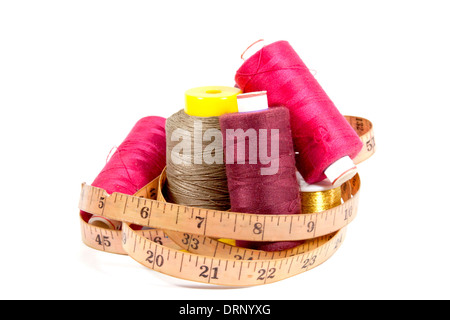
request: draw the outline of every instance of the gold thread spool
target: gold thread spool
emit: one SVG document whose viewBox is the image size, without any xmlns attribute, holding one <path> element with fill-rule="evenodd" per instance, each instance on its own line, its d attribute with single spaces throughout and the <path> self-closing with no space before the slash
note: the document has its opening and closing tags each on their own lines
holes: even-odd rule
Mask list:
<svg viewBox="0 0 450 320">
<path fill-rule="evenodd" d="M 298 171 L 297 173 L 297 179 L 300 186 L 301 204 L 302 210 L 302 214 L 315 213 L 324 211 L 335 207 L 341 204 L 342 202 L 343 191 L 341 186 L 336 187 L 327 179 L 320 182 L 316 184 L 307 184 Z M 344 183 L 346 187 L 348 183 Z M 345 189 L 343 194 L 346 194 Z"/>
<path fill-rule="evenodd" d="M 301 192 L 302 213 L 312 213 L 321 212 L 332 208 L 337 206 L 341 204 L 341 187 L 336 188 L 323 191 L 309 192 Z"/>
</svg>

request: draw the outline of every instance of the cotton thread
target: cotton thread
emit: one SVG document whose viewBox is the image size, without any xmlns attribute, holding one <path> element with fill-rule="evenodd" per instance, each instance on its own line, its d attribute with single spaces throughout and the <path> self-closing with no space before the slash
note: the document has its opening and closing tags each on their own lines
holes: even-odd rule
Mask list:
<svg viewBox="0 0 450 320">
<path fill-rule="evenodd" d="M 103 189 L 109 194 L 116 192 L 132 195 L 151 181 L 160 175 L 166 163 L 166 153 L 165 118 L 156 116 L 149 116 L 141 119 L 136 123 L 132 129 L 107 162 L 104 167 L 94 180 L 91 185 Z M 88 222 L 92 217 L 91 213 L 81 212 L 83 219 Z M 120 229 L 121 224 L 110 221 L 115 228 Z"/>
<path fill-rule="evenodd" d="M 167 178 L 164 191 L 166 201 L 189 206 L 218 210 L 228 210 L 230 206 L 226 172 L 223 160 L 223 153 L 222 140 L 215 137 L 206 138 L 210 129 L 220 133 L 219 117 L 201 117 L 191 116 L 181 110 L 168 118 L 166 123 L 167 141 L 167 166 L 166 170 Z M 215 161 L 211 163 L 205 162 L 204 153 L 209 150 L 209 156 Z M 184 142 L 186 148 L 181 148 Z"/>
<path fill-rule="evenodd" d="M 298 154 L 296 161 L 298 170 L 309 184 L 315 183 L 326 178 L 324 171 L 331 165 L 343 157 L 348 156 L 353 159 L 362 148 L 362 143 L 353 129 L 340 113 L 326 93 L 291 46 L 287 41 L 278 41 L 264 47 L 247 59 L 237 71 L 235 77 L 236 84 L 244 92 L 250 92 L 266 90 L 270 107 L 286 106 L 289 110 L 291 117 L 291 124 L 295 150 Z"/>
<path fill-rule="evenodd" d="M 220 117 L 221 130 L 224 137 L 224 146 L 226 158 L 226 171 L 231 204 L 231 211 L 236 212 L 267 214 L 299 214 L 301 210 L 300 204 L 299 187 L 296 176 L 295 159 L 289 122 L 289 111 L 285 108 L 275 108 L 262 111 L 243 113 L 228 114 Z M 236 246 L 267 251 L 276 251 L 288 249 L 300 245 L 304 241 L 293 241 L 261 242 L 236 240 Z M 248 139 L 225 134 L 231 131 L 241 130 L 250 134 Z M 261 168 L 274 165 L 276 163 L 277 167 L 273 174 L 261 175 Z M 269 165 L 266 161 L 262 161 L 264 153 L 271 153 L 272 161 Z M 258 134 L 257 146 L 252 146 L 251 133 Z M 251 163 L 252 153 L 258 150 L 255 163 Z M 232 159 L 229 152 L 230 146 L 234 150 Z M 260 151 L 263 146 L 266 150 L 261 155 Z M 278 149 L 275 157 L 274 145 Z"/>
</svg>

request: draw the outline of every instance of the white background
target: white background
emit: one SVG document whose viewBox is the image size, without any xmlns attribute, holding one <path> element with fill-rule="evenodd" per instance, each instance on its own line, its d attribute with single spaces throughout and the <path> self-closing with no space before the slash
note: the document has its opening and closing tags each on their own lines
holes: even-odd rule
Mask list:
<svg viewBox="0 0 450 320">
<path fill-rule="evenodd" d="M 448 110 L 450 106 L 450 25 L 448 1 L 261 1 L 0 1 L 0 107 L 1 167 L 0 298 L 5 299 L 449 299 L 449 229 Z M 81 241 L 77 207 L 81 182 L 90 183 L 101 170 L 112 147 L 118 146 L 138 119 L 150 115 L 168 116 L 184 107 L 184 91 L 193 87 L 209 85 L 234 86 L 234 74 L 242 62 L 240 56 L 246 47 L 259 38 L 289 41 L 343 114 L 365 117 L 373 122 L 378 153 L 359 166 L 362 188 L 358 217 L 349 227 L 347 237 L 339 251 L 328 261 L 314 269 L 289 279 L 265 286 L 242 288 L 213 287 L 176 279 L 151 271 L 128 257 L 109 254 L 87 248 Z"/>
</svg>

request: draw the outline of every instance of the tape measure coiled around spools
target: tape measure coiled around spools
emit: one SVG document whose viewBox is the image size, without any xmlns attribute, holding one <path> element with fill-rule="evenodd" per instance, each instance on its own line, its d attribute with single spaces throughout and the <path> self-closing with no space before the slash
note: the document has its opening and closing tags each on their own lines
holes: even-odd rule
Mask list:
<svg viewBox="0 0 450 320">
<path fill-rule="evenodd" d="M 122 230 L 110 230 L 88 224 L 80 215 L 82 241 L 89 247 L 106 252 L 127 255 L 150 269 L 175 277 L 198 282 L 231 286 L 246 286 L 272 283 L 302 273 L 323 263 L 337 251 L 345 236 L 347 225 L 356 218 L 360 187 L 360 178 L 358 174 L 341 186 L 342 204 L 321 212 L 296 215 L 263 215 L 231 212 L 189 207 L 165 202 L 161 191 L 165 181 L 164 170 L 160 176 L 132 195 L 118 193 L 108 194 L 104 190 L 83 183 L 80 196 L 79 209 L 83 211 L 123 222 Z M 269 252 L 236 247 L 218 240 L 221 238 L 260 241 L 305 240 L 304 244 L 288 250 Z M 354 160 L 355 164 L 365 161 L 375 152 L 375 142 L 371 122 L 364 118 L 347 116 L 346 118 L 358 134 L 365 146 Z M 142 230 L 133 230 L 132 224 L 151 228 Z"/>
</svg>

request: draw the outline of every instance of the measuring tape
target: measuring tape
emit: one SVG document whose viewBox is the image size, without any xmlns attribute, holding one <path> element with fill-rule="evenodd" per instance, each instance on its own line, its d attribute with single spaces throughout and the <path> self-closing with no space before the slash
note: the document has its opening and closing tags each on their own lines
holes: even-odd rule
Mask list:
<svg viewBox="0 0 450 320">
<path fill-rule="evenodd" d="M 105 190 L 82 183 L 79 209 L 86 212 L 122 222 L 122 230 L 111 230 L 88 224 L 80 215 L 82 241 L 89 247 L 106 252 L 127 255 L 148 268 L 174 277 L 198 282 L 231 286 L 248 286 L 272 283 L 308 271 L 324 262 L 335 253 L 343 242 L 348 224 L 356 218 L 360 187 L 360 178 L 358 174 L 341 186 L 342 202 L 339 206 L 321 212 L 295 215 L 266 215 L 221 211 L 183 206 L 166 202 L 162 191 L 166 181 L 165 170 L 160 176 L 133 195 L 117 193 L 108 194 Z M 347 116 L 347 120 L 356 131 L 365 146 L 353 161 L 357 164 L 369 158 L 375 151 L 375 142 L 371 122 L 364 118 Z M 282 251 L 268 252 L 237 247 L 220 239 L 236 239 L 254 241 L 276 241 L 305 240 L 302 244 L 294 248 Z M 142 226 L 144 230 L 135 230 L 134 225 Z"/>
</svg>

